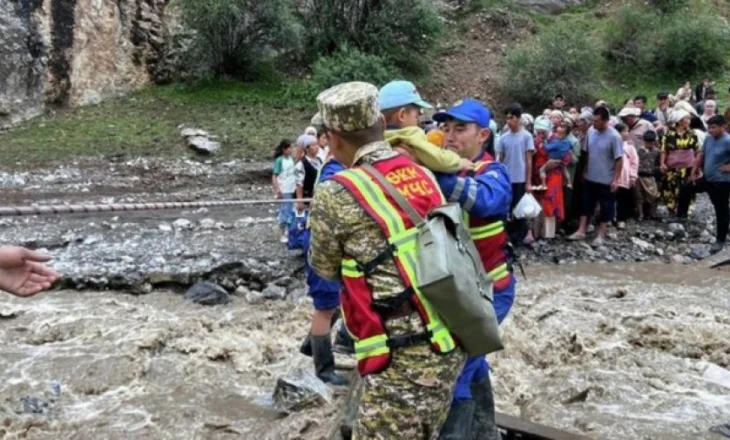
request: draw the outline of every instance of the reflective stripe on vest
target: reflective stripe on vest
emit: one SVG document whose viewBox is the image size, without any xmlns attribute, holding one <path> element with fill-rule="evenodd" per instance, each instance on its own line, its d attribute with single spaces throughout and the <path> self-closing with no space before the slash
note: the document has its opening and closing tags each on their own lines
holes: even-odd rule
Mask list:
<svg viewBox="0 0 730 440">
<path fill-rule="evenodd" d="M 487 240 L 496 237 L 501 234 L 506 234 L 505 225 L 503 221 L 496 221 L 483 225 L 471 227 L 470 217 L 466 206 L 465 205 L 464 218 L 465 224 L 470 225 L 469 230 L 471 238 L 478 244 L 478 240 Z M 494 268 L 484 268 L 488 271 L 488 275 L 493 281 L 496 284 L 504 280 L 511 275 L 508 263 L 503 263 Z M 474 174 L 477 175 L 484 171 L 492 161 L 481 161 L 476 164 Z M 461 180 L 458 182 L 462 183 L 459 193 L 463 191 L 464 182 Z M 470 185 L 470 190 L 474 189 L 476 193 L 476 185 Z M 471 197 L 471 190 L 468 196 Z M 474 195 L 475 200 L 477 195 Z"/>
<path fill-rule="evenodd" d="M 455 342 L 428 300 L 425 299 L 416 287 L 416 241 L 418 230 L 414 227 L 407 229 L 402 217 L 396 209 L 390 203 L 382 189 L 372 181 L 368 173 L 358 168 L 344 171 L 338 174 L 339 179 L 346 180 L 359 191 L 373 214 L 385 225 L 387 240 L 394 248 L 394 259 L 401 273 L 401 277 L 406 286 L 413 288 L 413 292 L 425 314 L 422 318 L 431 334 L 430 342 L 436 346 L 439 352 L 448 353 L 456 348 Z M 388 338 L 384 333 L 363 339 L 355 339 L 355 350 L 358 361 L 372 357 L 390 353 L 390 349 L 387 344 Z M 354 281 L 359 278 L 364 278 L 365 274 L 358 269 L 357 262 L 351 259 L 343 259 L 341 268 L 344 282 L 348 278 Z"/>
</svg>

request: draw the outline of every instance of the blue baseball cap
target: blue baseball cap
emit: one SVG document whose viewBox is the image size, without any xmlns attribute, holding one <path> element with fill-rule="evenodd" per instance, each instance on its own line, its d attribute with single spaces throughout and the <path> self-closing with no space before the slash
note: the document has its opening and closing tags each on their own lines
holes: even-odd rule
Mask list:
<svg viewBox="0 0 730 440">
<path fill-rule="evenodd" d="M 398 108 L 410 105 L 414 105 L 424 109 L 429 109 L 433 108 L 430 104 L 423 100 L 414 84 L 408 81 L 399 80 L 390 82 L 381 88 L 379 92 L 379 101 L 381 110 L 386 110 Z"/>
<path fill-rule="evenodd" d="M 465 99 L 457 102 L 446 111 L 439 112 L 433 115 L 433 120 L 437 122 L 445 122 L 452 119 L 460 122 L 477 124 L 481 128 L 488 128 L 491 120 L 491 114 L 488 108 L 480 101 L 473 99 Z"/>
</svg>

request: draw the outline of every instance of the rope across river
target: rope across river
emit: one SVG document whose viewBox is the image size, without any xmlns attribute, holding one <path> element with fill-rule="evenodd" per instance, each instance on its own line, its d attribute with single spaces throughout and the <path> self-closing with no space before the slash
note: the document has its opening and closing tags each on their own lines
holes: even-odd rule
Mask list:
<svg viewBox="0 0 730 440">
<path fill-rule="evenodd" d="M 127 212 L 157 210 L 174 210 L 219 207 L 271 204 L 276 204 L 290 202 L 295 203 L 299 201 L 308 203 L 312 199 L 262 199 L 260 200 L 241 200 L 219 201 L 187 202 L 161 202 L 139 203 L 113 204 L 81 204 L 25 206 L 13 207 L 0 207 L 0 217 L 53 215 L 119 212 Z"/>
</svg>

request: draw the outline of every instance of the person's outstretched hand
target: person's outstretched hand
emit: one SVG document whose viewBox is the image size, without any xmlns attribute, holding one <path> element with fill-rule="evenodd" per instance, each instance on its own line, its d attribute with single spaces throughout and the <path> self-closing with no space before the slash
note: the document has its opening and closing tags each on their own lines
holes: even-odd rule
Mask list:
<svg viewBox="0 0 730 440">
<path fill-rule="evenodd" d="M 59 274 L 41 263 L 49 261 L 51 257 L 22 247 L 12 246 L 0 246 L 0 289 L 20 297 L 28 297 L 47 289 L 60 278 Z"/>
</svg>

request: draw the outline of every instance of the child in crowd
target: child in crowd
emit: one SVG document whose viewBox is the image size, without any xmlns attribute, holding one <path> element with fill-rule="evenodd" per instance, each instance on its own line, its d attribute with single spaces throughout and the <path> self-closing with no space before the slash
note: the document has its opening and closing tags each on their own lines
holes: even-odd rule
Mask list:
<svg viewBox="0 0 730 440">
<path fill-rule="evenodd" d="M 292 156 L 292 145 L 289 140 L 285 139 L 280 142 L 275 151 L 274 159 L 272 183 L 277 199 L 283 199 L 290 200 L 294 199 L 296 187 L 295 162 Z M 293 201 L 279 203 L 278 221 L 281 234 L 281 243 L 287 243 L 288 239 L 288 231 L 291 220 L 292 222 L 294 208 Z"/>
<path fill-rule="evenodd" d="M 570 133 L 568 126 L 564 124 L 560 124 L 556 130 L 556 138 L 546 144 L 546 148 L 549 159 L 562 161 L 565 158 L 566 154 L 572 150 L 572 146 L 568 136 Z M 539 173 L 541 180 L 541 185 L 532 189 L 538 191 L 543 191 L 547 189 L 546 181 L 547 177 L 547 163 L 540 168 Z M 572 183 L 570 175 L 566 167 L 562 167 L 563 172 L 566 185 L 568 188 L 572 188 Z"/>
<path fill-rule="evenodd" d="M 385 85 L 380 91 L 379 96 L 381 110 L 387 122 L 386 139 L 395 150 L 433 171 L 447 173 L 455 173 L 463 169 L 473 169 L 473 163 L 453 152 L 442 148 L 429 142 L 426 134 L 419 126 L 419 120 L 423 109 L 429 109 L 433 107 L 423 100 L 414 85 L 407 81 L 394 81 Z"/>
<path fill-rule="evenodd" d="M 661 175 L 660 166 L 660 150 L 658 144 L 658 138 L 656 133 L 651 130 L 643 134 L 644 145 L 638 149 L 639 166 L 638 171 L 638 179 L 634 188 L 635 206 L 638 220 L 641 221 L 646 218 L 653 219 L 657 218 L 656 210 L 660 194 L 658 189 L 657 176 Z"/>
<path fill-rule="evenodd" d="M 618 229 L 625 229 L 627 220 L 632 217 L 635 205 L 633 198 L 633 188 L 638 176 L 639 161 L 636 149 L 634 145 L 632 135 L 627 125 L 620 123 L 615 127 L 620 134 L 623 141 L 623 164 L 616 197 L 616 217 Z"/>
</svg>

